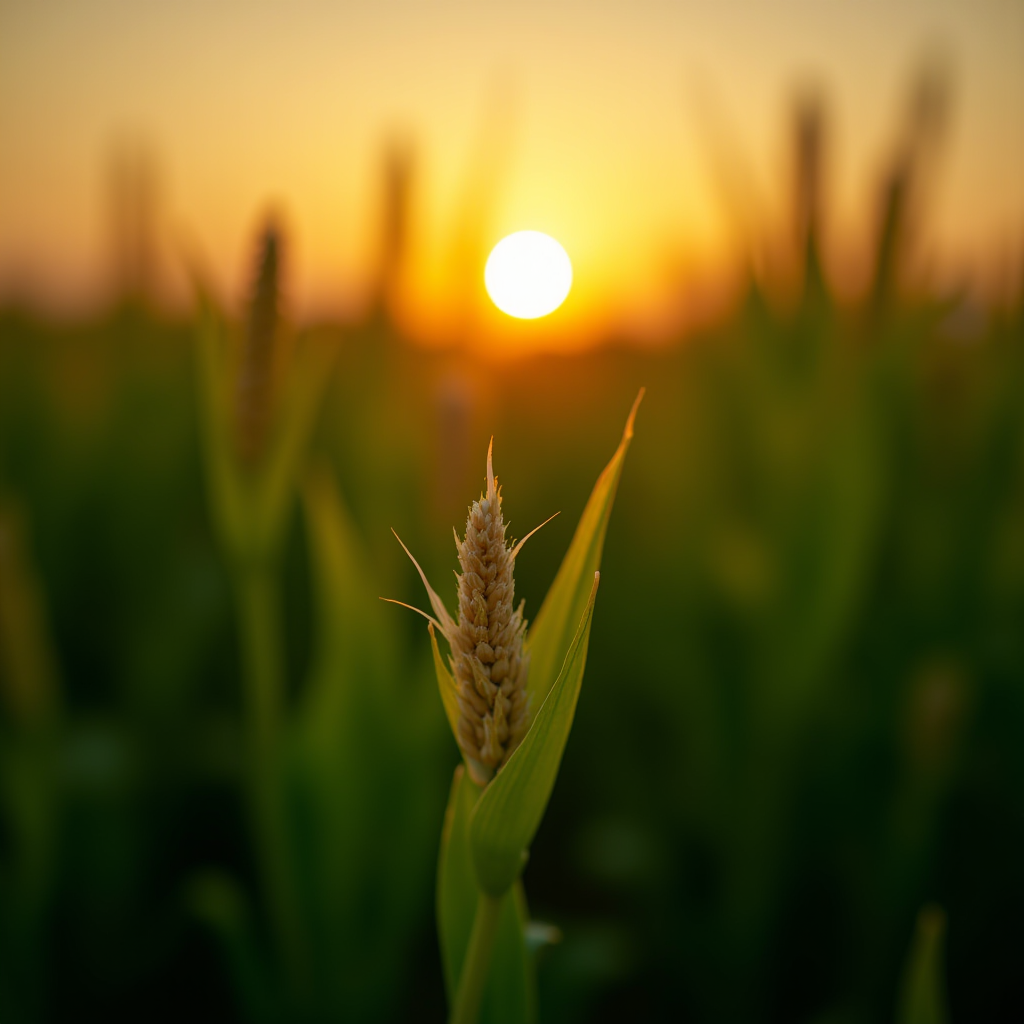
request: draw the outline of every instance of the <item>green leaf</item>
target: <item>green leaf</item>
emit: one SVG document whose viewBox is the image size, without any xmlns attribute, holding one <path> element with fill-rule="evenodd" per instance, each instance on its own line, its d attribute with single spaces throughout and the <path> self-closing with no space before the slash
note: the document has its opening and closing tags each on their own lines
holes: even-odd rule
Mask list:
<svg viewBox="0 0 1024 1024">
<path fill-rule="evenodd" d="M 757 712 L 768 732 L 773 730 L 784 744 L 815 696 L 815 684 L 826 678 L 851 629 L 855 626 L 876 559 L 882 501 L 882 446 L 863 400 L 844 408 L 833 401 L 838 410 L 831 420 L 819 415 L 813 425 L 820 446 L 800 488 L 799 498 L 775 535 L 771 545 L 782 554 L 790 570 L 780 574 L 777 589 L 763 612 L 758 630 L 759 658 L 772 683 L 757 690 L 762 700 Z"/>
<path fill-rule="evenodd" d="M 355 900 L 355 879 L 359 877 L 359 837 L 351 823 L 372 813 L 375 776 L 366 766 L 380 735 L 380 703 L 388 698 L 385 691 L 396 668 L 392 658 L 393 647 L 375 615 L 376 609 L 366 595 L 372 592 L 372 582 L 361 545 L 328 466 L 319 463 L 304 478 L 302 494 L 313 571 L 316 638 L 310 674 L 300 694 L 291 729 L 293 756 L 304 801 L 317 809 L 310 821 L 317 830 L 316 842 L 310 845 L 314 878 L 326 880 L 335 899 L 333 911 Z M 321 890 L 314 909 L 318 911 L 328 902 Z"/>
<path fill-rule="evenodd" d="M 422 915 L 421 895 L 429 889 L 432 857 L 436 851 L 437 776 L 423 766 L 432 763 L 444 734 L 426 678 L 426 664 L 411 668 L 400 657 L 389 612 L 376 598 L 376 573 L 329 464 L 314 464 L 304 477 L 302 491 L 314 584 L 315 642 L 310 674 L 298 698 L 288 735 L 288 776 L 293 846 L 304 915 L 312 938 L 310 960 L 317 981 L 318 1020 L 391 1020 L 399 1010 L 402 973 Z"/>
<path fill-rule="evenodd" d="M 898 1024 L 947 1024 L 949 1017 L 943 972 L 942 957 L 946 926 L 944 910 L 936 906 L 926 906 L 919 913 L 913 942 L 904 971 L 897 1017 Z"/>
<path fill-rule="evenodd" d="M 539 826 L 551 794 L 571 728 L 583 677 L 599 577 L 595 571 L 589 599 L 560 673 L 522 742 L 485 790 L 477 803 L 470 822 L 471 848 L 478 881 L 485 891 L 495 896 L 504 893 L 517 878 L 525 861 L 526 852 Z"/>
<path fill-rule="evenodd" d="M 228 326 L 201 284 L 197 284 L 200 312 L 198 336 L 198 362 L 201 426 L 208 489 L 218 532 L 233 558 L 241 563 L 274 556 L 281 542 L 293 495 L 337 351 L 336 339 L 328 331 L 311 331 L 301 338 L 286 377 L 282 403 L 274 417 L 273 431 L 263 460 L 254 467 L 242 467 L 235 454 L 233 440 Z"/>
<path fill-rule="evenodd" d="M 308 332 L 297 347 L 296 357 L 289 369 L 286 391 L 265 465 L 261 468 L 256 495 L 263 542 L 271 546 L 276 545 L 282 533 L 293 490 L 304 459 L 337 352 L 336 338 L 328 332 L 321 330 Z"/>
<path fill-rule="evenodd" d="M 224 541 L 239 536 L 241 509 L 236 476 L 233 470 L 227 427 L 229 414 L 224 366 L 226 362 L 226 327 L 205 290 L 199 289 L 200 311 L 196 353 L 199 384 L 199 403 L 205 474 L 216 528 Z"/>
<path fill-rule="evenodd" d="M 391 700 L 399 669 L 390 625 L 373 595 L 376 577 L 362 539 L 336 483 L 331 469 L 326 462 L 314 462 L 303 478 L 302 491 L 316 592 L 317 634 L 316 658 L 331 677 L 308 688 L 301 701 L 312 719 L 339 718 L 352 711 L 344 702 L 344 691 L 365 692 L 384 708 Z"/>
<path fill-rule="evenodd" d="M 471 780 L 463 765 L 459 765 L 455 772 L 442 835 L 437 882 L 437 917 L 446 988 L 449 1004 L 454 1001 L 480 895 L 475 882 L 469 840 L 469 825 L 473 809 L 480 796 L 480 790 Z M 481 1011 L 481 1024 L 527 1024 L 536 1018 L 536 1004 L 532 962 L 526 943 L 527 910 L 521 885 L 516 885 L 504 894 L 488 980 Z"/>
<path fill-rule="evenodd" d="M 455 681 L 444 662 L 440 652 L 433 624 L 429 623 L 428 628 L 432 646 L 433 662 L 444 709 L 453 735 L 458 735 L 458 725 L 460 714 L 457 699 L 457 690 Z"/>
<path fill-rule="evenodd" d="M 599 571 L 605 536 L 624 460 L 632 438 L 635 415 L 644 392 L 641 388 L 632 407 L 618 448 L 598 479 L 582 515 L 569 548 L 553 583 L 527 636 L 526 647 L 530 657 L 528 684 L 531 706 L 539 708 L 552 688 L 566 651 L 587 607 L 595 572 Z"/>
</svg>

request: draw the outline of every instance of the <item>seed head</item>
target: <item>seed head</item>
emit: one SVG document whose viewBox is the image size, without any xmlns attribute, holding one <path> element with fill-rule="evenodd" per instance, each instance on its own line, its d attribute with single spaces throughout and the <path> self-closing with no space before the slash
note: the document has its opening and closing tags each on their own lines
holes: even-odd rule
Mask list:
<svg viewBox="0 0 1024 1024">
<path fill-rule="evenodd" d="M 523 603 L 514 608 L 514 563 L 520 549 L 536 529 L 513 546 L 506 542 L 501 493 L 492 470 L 492 443 L 487 456 L 486 491 L 470 506 L 464 538 L 455 537 L 461 569 L 456 575 L 458 583 L 458 617 L 453 619 L 406 547 L 427 589 L 434 615 L 420 612 L 446 637 L 451 649 L 450 661 L 457 715 L 450 713 L 455 734 L 474 782 L 483 787 L 507 761 L 528 731 L 531 719 L 527 688 L 529 655 L 523 651 L 526 628 Z"/>
<path fill-rule="evenodd" d="M 475 781 L 483 785 L 505 763 L 526 732 L 528 714 L 526 684 L 529 658 L 522 653 L 526 627 L 522 603 L 514 610 L 514 551 L 506 542 L 500 488 L 496 483 L 489 449 L 487 467 L 487 490 L 469 509 L 464 540 L 455 536 L 462 573 L 458 577 L 458 622 L 449 640 L 460 715 L 456 739 L 466 756 Z"/>
</svg>

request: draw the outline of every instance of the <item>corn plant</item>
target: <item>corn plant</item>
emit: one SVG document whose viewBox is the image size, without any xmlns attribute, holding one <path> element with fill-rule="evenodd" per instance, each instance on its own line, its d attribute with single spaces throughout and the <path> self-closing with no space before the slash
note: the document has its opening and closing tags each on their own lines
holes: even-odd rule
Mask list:
<svg viewBox="0 0 1024 1024">
<path fill-rule="evenodd" d="M 205 291 L 201 290 L 203 332 L 199 349 L 202 423 L 208 482 L 214 524 L 226 556 L 237 604 L 246 708 L 248 793 L 258 861 L 279 953 L 292 994 L 301 1003 L 308 988 L 309 951 L 297 891 L 295 853 L 287 820 L 282 747 L 285 714 L 282 623 L 276 579 L 288 513 L 292 506 L 306 445 L 329 369 L 332 347 L 319 339 L 308 339 L 292 361 L 279 307 L 281 247 L 280 230 L 271 223 L 263 234 L 246 330 L 240 339 L 231 333 Z"/>
<path fill-rule="evenodd" d="M 523 603 L 514 607 L 514 564 L 531 533 L 515 544 L 507 544 L 501 493 L 493 469 L 492 446 L 488 449 L 485 493 L 470 507 L 464 539 L 455 536 L 460 564 L 457 617 L 452 616 L 407 548 L 427 591 L 433 615 L 421 612 L 427 619 L 437 679 L 446 715 L 464 760 L 456 769 L 442 835 L 437 884 L 437 913 L 451 1024 L 471 1024 L 478 1019 L 519 1021 L 535 1019 L 534 984 L 526 940 L 527 909 L 520 876 L 552 792 L 574 716 L 585 667 L 605 534 L 642 391 L 631 409 L 620 444 L 596 484 L 559 571 L 528 637 Z M 447 666 L 438 647 L 437 632 L 447 641 L 451 652 Z"/>
<path fill-rule="evenodd" d="M 418 671 L 402 664 L 387 620 L 374 596 L 376 574 L 326 459 L 306 466 L 310 430 L 331 366 L 333 348 L 324 338 L 306 337 L 290 363 L 277 308 L 279 242 L 273 230 L 264 236 L 247 329 L 232 353 L 232 335 L 207 301 L 202 356 L 207 467 L 215 521 L 236 593 L 246 705 L 248 789 L 254 845 L 272 944 L 268 950 L 258 939 L 246 897 L 232 877 L 210 869 L 193 878 L 189 891 L 192 907 L 220 938 L 238 996 L 247 1016 L 256 1021 L 393 1020 L 403 970 L 425 906 L 418 896 L 429 884 L 423 870 L 432 838 L 432 814 L 443 798 L 421 766 L 435 755 L 440 723 L 424 704 L 429 694 L 409 681 L 430 672 L 428 657 Z M 314 641 L 308 676 L 299 687 L 286 686 L 281 591 L 282 550 L 291 508 L 301 503 L 313 585 Z"/>
</svg>

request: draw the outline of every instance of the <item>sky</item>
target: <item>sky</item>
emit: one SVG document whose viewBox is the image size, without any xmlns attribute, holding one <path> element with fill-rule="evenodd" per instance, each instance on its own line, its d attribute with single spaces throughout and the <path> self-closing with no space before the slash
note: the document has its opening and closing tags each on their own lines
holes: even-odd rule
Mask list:
<svg viewBox="0 0 1024 1024">
<path fill-rule="evenodd" d="M 786 121 L 794 96 L 811 85 L 822 93 L 830 114 L 831 235 L 850 247 L 868 242 L 874 191 L 901 122 L 909 80 L 923 54 L 944 54 L 954 85 L 951 125 L 932 192 L 927 241 L 937 259 L 958 270 L 1020 247 L 1024 217 L 1024 0 L 902 2 L 629 0 L 483 2 L 378 0 L 374 3 L 84 0 L 0 1 L 0 293 L 19 289 L 71 310 L 97 301 L 110 278 L 109 171 L 112 149 L 126 139 L 144 145 L 158 164 L 161 278 L 172 295 L 184 296 L 184 253 L 199 254 L 226 297 L 241 295 L 254 230 L 269 204 L 284 211 L 292 235 L 292 302 L 299 313 L 351 313 L 364 301 L 376 267 L 383 150 L 400 139 L 414 151 L 414 205 L 408 285 L 410 316 L 430 335 L 449 330 L 457 276 L 468 273 L 501 236 L 520 229 L 542 230 L 561 240 L 573 261 L 574 287 L 562 323 L 644 326 L 736 260 L 737 216 L 717 183 L 709 138 L 726 145 L 743 175 L 745 196 L 764 230 L 785 222 Z"/>
</svg>

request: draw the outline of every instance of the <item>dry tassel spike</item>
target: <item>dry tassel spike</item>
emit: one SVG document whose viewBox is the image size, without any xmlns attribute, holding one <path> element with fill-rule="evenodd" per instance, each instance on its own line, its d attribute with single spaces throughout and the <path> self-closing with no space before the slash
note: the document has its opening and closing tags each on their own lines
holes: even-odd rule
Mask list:
<svg viewBox="0 0 1024 1024">
<path fill-rule="evenodd" d="M 483 788 L 507 761 L 528 731 L 532 713 L 527 690 L 529 655 L 523 652 L 527 624 L 522 601 L 517 609 L 514 603 L 514 564 L 523 546 L 550 518 L 513 545 L 506 542 L 501 490 L 493 471 L 493 437 L 487 453 L 486 491 L 470 506 L 464 539 L 454 533 L 462 573 L 458 573 L 458 618 L 453 619 L 407 547 L 398 539 L 415 566 L 427 590 L 434 616 L 416 609 L 445 637 L 451 649 L 450 662 L 458 711 L 456 738 L 473 781 Z"/>
</svg>

